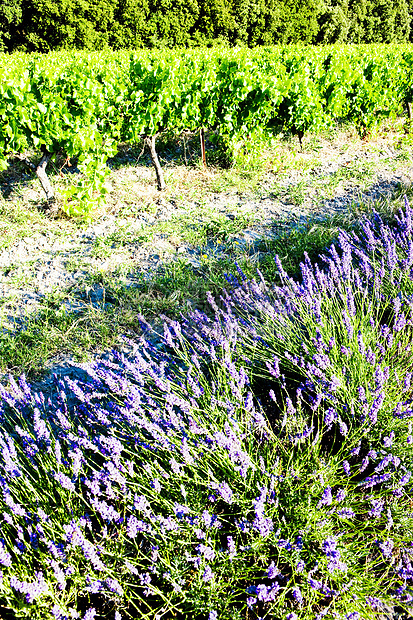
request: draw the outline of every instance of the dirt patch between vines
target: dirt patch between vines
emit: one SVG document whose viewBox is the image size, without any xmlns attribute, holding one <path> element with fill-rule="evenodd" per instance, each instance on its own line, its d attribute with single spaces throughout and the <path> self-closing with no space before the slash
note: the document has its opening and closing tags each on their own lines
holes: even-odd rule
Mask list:
<svg viewBox="0 0 413 620">
<path fill-rule="evenodd" d="M 333 140 L 310 137 L 301 153 L 295 140 L 281 142 L 260 157 L 260 169 L 254 171 L 253 167 L 225 171 L 215 168 L 205 171 L 199 168 L 186 166 L 170 156 L 162 158 L 168 184 L 167 191 L 161 194 L 155 189 L 154 174 L 148 161 L 137 160 L 136 152 L 126 148 L 111 164 L 109 183 L 111 187 L 105 207 L 91 225 L 77 227 L 64 220 L 41 221 L 25 235 L 7 242 L 0 240 L 0 312 L 2 331 L 13 331 L 22 327 L 27 314 L 35 312 L 43 298 L 58 291 L 70 291 L 70 301 L 65 302 L 67 309 L 75 312 L 83 307 L 86 295 L 88 303 L 100 305 L 105 301 L 105 290 L 90 277 L 102 273 L 122 281 L 125 286 L 133 287 L 142 276 L 150 278 L 164 264 L 183 259 L 198 269 L 201 256 L 225 257 L 230 255 L 234 247 L 254 254 L 261 239 L 277 235 L 279 231 L 308 221 L 363 211 L 376 200 L 391 200 L 409 190 L 413 176 L 412 148 L 399 127 L 385 127 L 374 139 L 364 143 L 350 131 L 337 134 Z M 3 205 L 6 210 L 19 200 L 33 210 L 41 200 L 39 188 L 29 176 L 18 185 L 16 174 L 2 180 Z M 54 364 L 54 371 L 61 372 L 64 366 Z M 201 239 L 200 229 L 207 231 Z"/>
</svg>

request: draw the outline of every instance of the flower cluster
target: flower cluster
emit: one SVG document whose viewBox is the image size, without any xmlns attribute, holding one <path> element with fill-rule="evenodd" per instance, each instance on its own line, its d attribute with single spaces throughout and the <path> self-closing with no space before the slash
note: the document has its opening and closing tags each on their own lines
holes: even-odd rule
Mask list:
<svg viewBox="0 0 413 620">
<path fill-rule="evenodd" d="M 339 242 L 323 257 L 325 268 L 304 258 L 300 283 L 284 272 L 278 259 L 280 280 L 276 286 L 241 277 L 233 291 L 223 291 L 219 304 L 210 299 L 215 316 L 195 312 L 179 321 L 166 321 L 163 334 L 143 336 L 131 357 L 114 352 L 109 360 L 84 366 L 85 381 L 54 378 L 54 392 L 49 396 L 34 391 L 23 376 L 0 386 L 0 513 L 1 600 L 15 610 L 37 606 L 56 619 L 107 617 L 130 617 L 132 603 L 141 616 L 175 614 L 182 618 L 230 619 L 232 612 L 295 618 L 301 609 L 317 609 L 320 618 L 329 613 L 331 600 L 340 617 L 357 618 L 367 604 L 373 611 L 387 604 L 409 605 L 413 600 L 411 481 L 411 421 L 413 414 L 411 356 L 413 240 L 412 213 L 408 204 L 391 227 L 376 216 L 362 223 L 357 234 L 340 233 Z M 75 610 L 76 601 L 87 601 L 90 607 Z"/>
</svg>

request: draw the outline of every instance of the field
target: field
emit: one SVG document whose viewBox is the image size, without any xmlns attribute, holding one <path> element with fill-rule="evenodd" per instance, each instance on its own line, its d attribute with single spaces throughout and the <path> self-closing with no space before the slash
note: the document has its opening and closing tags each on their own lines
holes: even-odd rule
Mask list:
<svg viewBox="0 0 413 620">
<path fill-rule="evenodd" d="M 61 148 L 48 146 L 48 176 L 56 197 L 45 202 L 39 180 L 23 160 L 36 161 L 35 144 L 28 139 L 4 151 L 8 166 L 0 174 L 1 364 L 0 502 L 2 506 L 0 606 L 2 618 L 59 619 L 127 618 L 209 620 L 274 618 L 278 620 L 411 618 L 413 597 L 412 428 L 412 319 L 413 213 L 411 208 L 412 140 L 401 98 L 395 108 L 373 106 L 370 121 L 361 125 L 350 118 L 309 123 L 301 134 L 296 121 L 240 138 L 247 115 L 232 136 L 205 122 L 207 167 L 203 165 L 198 133 L 193 126 L 158 132 L 157 151 L 167 186 L 159 192 L 142 130 L 133 142 L 118 140 L 98 163 L 105 172 L 91 192 L 79 152 L 68 161 Z M 98 201 L 100 182 L 106 184 Z"/>
</svg>

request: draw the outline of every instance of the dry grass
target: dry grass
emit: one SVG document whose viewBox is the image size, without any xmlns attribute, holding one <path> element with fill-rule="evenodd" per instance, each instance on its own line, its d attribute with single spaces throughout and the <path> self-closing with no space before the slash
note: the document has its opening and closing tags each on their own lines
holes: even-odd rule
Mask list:
<svg viewBox="0 0 413 620">
<path fill-rule="evenodd" d="M 323 206 L 324 199 L 348 192 L 346 187 L 368 187 L 379 166 L 405 171 L 404 181 L 392 197 L 378 207 L 388 214 L 399 204 L 401 192 L 410 192 L 411 136 L 404 133 L 402 120 L 386 123 L 367 141 L 362 141 L 351 127 L 329 134 L 305 137 L 302 152 L 296 138 L 287 135 L 264 144 L 248 145 L 231 168 L 221 167 L 212 146 L 208 144 L 208 169 L 202 168 L 197 135 L 176 140 L 166 136 L 159 141 L 158 148 L 167 183 L 165 192 L 158 192 L 151 163 L 140 147 L 121 146 L 116 157 L 109 162 L 109 192 L 103 205 L 95 210 L 92 223 L 68 218 L 62 213 L 51 215 L 43 210 L 43 195 L 37 180 L 17 161 L 12 161 L 9 169 L 0 174 L 0 286 L 35 290 L 39 271 L 57 256 L 63 256 L 59 266 L 76 277 L 70 289 L 62 285 L 37 302 L 38 308 L 0 336 L 0 368 L 36 372 L 63 355 L 83 356 L 114 345 L 121 334 L 132 334 L 139 330 L 138 313 L 143 312 L 153 320 L 162 313 L 177 316 L 189 307 L 205 308 L 205 290 L 219 291 L 226 284 L 225 273 L 235 273 L 235 259 L 248 275 L 254 275 L 257 265 L 270 281 L 277 277 L 273 257 L 275 252 L 285 257 L 290 271 L 296 275 L 304 250 L 316 255 L 337 235 L 337 226 L 351 227 L 355 219 L 373 208 L 371 203 L 350 204 L 347 210 L 332 216 Z M 242 242 L 243 231 L 250 227 L 265 237 L 268 231 L 261 223 L 261 203 L 279 200 L 286 206 L 287 215 L 278 217 L 273 229 L 282 232 L 279 239 L 268 236 L 258 248 Z M 65 168 L 61 160 L 51 166 L 50 176 L 58 192 L 79 177 L 75 167 Z M 10 325 L 23 304 L 16 291 L 12 300 L 5 291 L 1 311 Z M 313 224 L 306 226 L 294 215 L 294 234 L 290 234 L 292 213 L 312 213 L 310 202 L 327 216 L 324 222 L 313 219 Z M 31 254 L 39 239 L 46 239 L 54 247 L 43 254 L 37 247 L 34 265 Z M 19 260 L 19 247 L 26 247 L 26 258 Z M 325 173 L 332 163 L 335 171 Z M 96 298 L 99 291 L 104 302 Z"/>
</svg>

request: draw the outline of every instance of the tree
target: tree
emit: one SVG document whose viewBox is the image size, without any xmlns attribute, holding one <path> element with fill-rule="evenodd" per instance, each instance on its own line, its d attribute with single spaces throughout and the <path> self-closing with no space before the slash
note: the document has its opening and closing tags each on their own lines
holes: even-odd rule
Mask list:
<svg viewBox="0 0 413 620">
<path fill-rule="evenodd" d="M 394 0 L 395 10 L 394 34 L 393 39 L 394 41 L 401 42 L 408 41 L 410 36 L 411 30 L 411 16 L 409 12 L 409 5 L 408 0 Z"/>
<path fill-rule="evenodd" d="M 0 4 L 0 51 L 11 51 L 17 47 L 17 35 L 22 19 L 22 7 L 21 0 L 3 0 Z"/>
<path fill-rule="evenodd" d="M 129 48 L 130 49 L 141 47 L 147 43 L 148 35 L 148 21 L 149 11 L 148 0 L 141 0 L 139 4 L 132 0 L 120 0 L 114 9 L 114 15 L 113 26 L 110 31 L 109 40 L 109 45 L 115 49 Z"/>
<path fill-rule="evenodd" d="M 368 0 L 349 0 L 348 8 L 349 26 L 347 38 L 347 43 L 360 43 L 364 42 L 365 29 L 364 26 L 364 21 L 366 17 L 368 8 Z"/>
<path fill-rule="evenodd" d="M 113 24 L 114 6 L 110 0 L 23 0 L 23 14 L 22 27 L 24 31 L 27 51 L 36 51 L 45 52 L 59 48 L 94 49 L 100 49 L 108 45 L 110 30 Z"/>
<path fill-rule="evenodd" d="M 260 44 L 270 44 L 274 42 L 275 30 L 280 24 L 276 18 L 274 27 L 274 17 L 278 12 L 279 1 L 275 0 L 232 0 L 232 13 L 235 24 L 234 30 L 232 36 L 231 43 L 238 45 L 241 44 L 253 46 Z"/>
<path fill-rule="evenodd" d="M 285 44 L 290 43 L 313 43 L 316 39 L 319 29 L 318 18 L 323 8 L 323 4 L 322 0 L 281 0 L 279 3 L 280 24 L 277 28 L 277 42 Z"/>
<path fill-rule="evenodd" d="M 198 0 L 199 12 L 197 20 L 192 30 L 192 39 L 199 44 L 210 44 L 217 40 L 221 42 L 228 42 L 232 41 L 237 27 L 232 5 L 229 0 Z"/>
<path fill-rule="evenodd" d="M 317 37 L 317 43 L 325 44 L 342 43 L 346 43 L 349 34 L 350 24 L 348 0 L 334 0 L 326 4 L 325 4 L 318 20 L 319 26 L 319 31 Z"/>
<path fill-rule="evenodd" d="M 367 4 L 367 9 L 364 21 L 364 29 L 363 42 L 368 43 L 390 43 L 396 41 L 404 41 L 408 39 L 410 27 L 409 20 L 408 8 L 406 0 L 369 0 Z"/>
<path fill-rule="evenodd" d="M 190 41 L 190 33 L 193 29 L 197 21 L 199 13 L 199 8 L 197 0 L 149 0 L 148 29 L 148 38 L 147 45 L 158 47 L 187 46 Z"/>
</svg>

